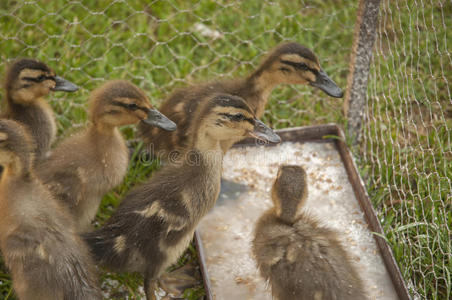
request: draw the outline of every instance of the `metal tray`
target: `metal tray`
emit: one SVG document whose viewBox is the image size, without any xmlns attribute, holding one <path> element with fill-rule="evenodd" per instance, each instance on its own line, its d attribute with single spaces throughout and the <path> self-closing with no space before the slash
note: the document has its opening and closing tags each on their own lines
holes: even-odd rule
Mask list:
<svg viewBox="0 0 452 300">
<path fill-rule="evenodd" d="M 385 240 L 385 239 L 378 235 L 384 235 L 383 230 L 370 201 L 362 179 L 361 179 L 351 154 L 344 141 L 345 137 L 341 129 L 336 124 L 326 124 L 328 125 L 313 126 L 283 129 L 284 130 L 276 130 L 282 139 L 282 143 L 287 142 L 297 142 L 304 143 L 308 142 L 333 143 L 339 155 L 344 167 L 356 198 L 367 222 L 367 226 L 370 231 L 377 233 L 372 235 L 375 241 L 395 290 L 399 298 L 403 300 L 410 299 L 409 293 L 393 255 L 390 247 Z M 207 270 L 205 250 L 201 236 L 198 231 L 195 231 L 195 238 L 206 294 L 208 300 L 213 299 L 210 279 Z M 251 139 L 246 139 L 236 144 L 234 147 L 256 147 L 255 141 Z"/>
</svg>

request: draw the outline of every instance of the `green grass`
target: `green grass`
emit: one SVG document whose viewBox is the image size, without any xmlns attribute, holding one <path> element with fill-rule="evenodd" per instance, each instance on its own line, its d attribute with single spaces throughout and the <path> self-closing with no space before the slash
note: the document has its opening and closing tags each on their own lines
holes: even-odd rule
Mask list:
<svg viewBox="0 0 452 300">
<path fill-rule="evenodd" d="M 452 40 L 449 34 L 452 23 L 450 16 L 452 12 L 452 3 L 444 3 L 444 8 L 428 3 L 421 9 L 416 9 L 413 1 L 382 1 L 381 33 L 370 77 L 368 114 L 370 122 L 365 134 L 367 141 L 362 164 L 369 178 L 369 192 L 381 218 L 388 240 L 391 245 L 404 277 L 410 279 L 413 287 L 422 298 L 435 299 L 450 299 L 452 295 L 451 275 L 452 271 L 452 196 L 451 192 L 452 166 L 451 161 L 452 155 L 451 140 L 452 114 L 451 84 L 452 72 L 450 57 L 452 49 Z"/>
<path fill-rule="evenodd" d="M 48 0 L 27 2 L 6 0 L 0 3 L 0 70 L 11 59 L 18 57 L 35 57 L 48 63 L 56 72 L 81 86 L 81 90 L 74 94 L 55 93 L 51 103 L 57 114 L 59 133 L 62 137 L 83 125 L 86 119 L 86 103 L 90 91 L 108 79 L 122 78 L 130 80 L 145 90 L 156 107 L 175 87 L 223 76 L 227 77 L 244 76 L 256 67 L 268 49 L 283 41 L 297 41 L 313 49 L 320 59 L 322 66 L 339 85 L 345 88 L 357 5 L 356 1 L 279 1 L 275 3 L 263 1 L 153 1 L 149 6 L 138 0 L 98 1 L 78 1 Z M 451 68 L 450 56 L 452 39 L 444 28 L 451 28 L 451 6 L 448 1 L 442 11 L 437 4 L 433 9 L 429 1 L 409 1 L 390 6 L 383 0 L 386 18 L 380 27 L 383 33 L 370 79 L 368 112 L 371 121 L 366 131 L 365 153 L 356 152 L 364 177 L 368 179 L 369 190 L 405 279 L 413 283 L 415 291 L 426 299 L 447 299 L 451 292 L 451 206 L 450 181 L 452 177 L 450 140 L 451 112 L 450 88 Z M 328 97 L 320 91 L 307 87 L 280 87 L 274 91 L 263 120 L 277 128 L 335 122 L 345 127 L 346 123 L 341 111 L 343 101 Z M 124 194 L 133 186 L 149 177 L 158 166 L 157 162 L 145 165 L 135 156 L 123 184 L 104 197 L 98 216 L 99 225 L 108 219 Z M 104 285 L 111 279 L 119 282 L 117 289 L 136 299 L 142 277 L 132 274 L 102 273 Z M 0 297 L 12 299 L 11 282 L 6 271 L 0 271 Z M 194 30 L 195 23 L 201 23 L 222 33 L 222 37 L 214 40 Z M 202 289 L 187 291 L 188 299 L 198 299 Z M 129 140 L 134 137 L 133 127 L 127 127 L 122 131 Z M 419 110 L 417 119 L 408 115 L 415 109 Z M 192 251 L 180 263 L 195 258 Z M 413 7 L 425 3 L 424 10 Z"/>
</svg>

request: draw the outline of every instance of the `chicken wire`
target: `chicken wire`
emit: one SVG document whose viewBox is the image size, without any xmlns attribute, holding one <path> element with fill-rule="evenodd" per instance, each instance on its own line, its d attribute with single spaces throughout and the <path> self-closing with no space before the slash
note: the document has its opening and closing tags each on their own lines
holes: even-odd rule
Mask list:
<svg viewBox="0 0 452 300">
<path fill-rule="evenodd" d="M 145 90 L 156 106 L 176 87 L 219 77 L 231 77 L 244 76 L 257 67 L 269 49 L 284 41 L 297 41 L 313 49 L 320 58 L 323 68 L 344 88 L 349 50 L 352 39 L 355 4 L 344 5 L 331 1 L 149 1 L 127 0 L 101 1 L 7 1 L 0 4 L 0 22 L 5 25 L 0 30 L 0 45 L 1 67 L 16 57 L 35 57 L 46 62 L 59 73 L 81 86 L 81 91 L 75 94 L 58 94 L 54 103 L 59 117 L 60 134 L 66 128 L 80 125 L 85 118 L 85 104 L 89 91 L 98 86 L 107 79 L 122 78 L 131 80 Z M 273 95 L 266 120 L 276 127 L 286 127 L 341 119 L 340 112 L 341 102 L 309 87 L 280 88 Z"/>
<path fill-rule="evenodd" d="M 451 189 L 452 167 L 451 137 L 452 113 L 451 83 L 452 73 L 452 46 L 451 31 L 452 1 L 407 0 L 397 1 L 384 0 L 381 4 L 374 57 L 370 70 L 366 114 L 367 124 L 364 131 L 364 163 L 367 167 L 370 180 L 370 191 L 397 260 L 412 292 L 416 297 L 424 299 L 451 299 L 452 247 L 451 242 L 452 204 Z"/>
</svg>

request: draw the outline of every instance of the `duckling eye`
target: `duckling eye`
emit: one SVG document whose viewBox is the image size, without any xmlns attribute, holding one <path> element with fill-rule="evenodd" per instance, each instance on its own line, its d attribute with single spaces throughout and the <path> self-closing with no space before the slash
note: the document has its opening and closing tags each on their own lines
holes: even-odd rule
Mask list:
<svg viewBox="0 0 452 300">
<path fill-rule="evenodd" d="M 131 104 L 127 104 L 127 108 L 132 110 L 136 110 L 140 107 L 135 103 L 129 103 Z"/>
<path fill-rule="evenodd" d="M 304 70 L 306 71 L 311 69 L 304 63 L 302 62 L 295 62 L 287 60 L 281 60 L 281 63 L 294 67 L 296 69 L 300 70 Z"/>
<path fill-rule="evenodd" d="M 22 79 L 26 81 L 37 82 L 41 82 L 47 79 L 48 77 L 44 75 L 40 75 L 39 77 L 23 77 Z"/>
<path fill-rule="evenodd" d="M 285 73 L 289 73 L 292 71 L 290 69 L 285 67 L 281 67 L 280 70 Z"/>
<path fill-rule="evenodd" d="M 306 64 L 302 63 L 299 63 L 298 68 L 304 70 L 309 70 L 309 68 Z"/>
<path fill-rule="evenodd" d="M 229 120 L 234 122 L 247 120 L 248 121 L 252 119 L 245 118 L 247 117 L 244 114 L 240 113 L 234 114 L 224 113 L 220 113 L 220 115 L 221 115 Z"/>
<path fill-rule="evenodd" d="M 242 120 L 246 117 L 241 113 L 239 113 L 235 115 L 235 118 L 239 120 Z"/>
<path fill-rule="evenodd" d="M 236 114 L 231 116 L 230 119 L 233 121 L 241 121 L 245 119 L 245 117 L 242 113 L 238 113 Z"/>
</svg>

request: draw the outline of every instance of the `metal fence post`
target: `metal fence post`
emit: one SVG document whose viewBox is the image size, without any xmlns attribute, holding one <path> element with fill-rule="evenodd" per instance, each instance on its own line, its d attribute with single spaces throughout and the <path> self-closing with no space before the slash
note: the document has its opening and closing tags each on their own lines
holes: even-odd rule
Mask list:
<svg viewBox="0 0 452 300">
<path fill-rule="evenodd" d="M 367 84 L 369 74 L 370 64 L 372 57 L 373 46 L 375 41 L 377 29 L 380 0 L 360 0 L 355 27 L 354 39 L 352 49 L 346 93 L 344 104 L 344 113 L 348 120 L 347 135 L 352 138 L 355 145 L 360 142 L 362 135 L 362 129 L 365 116 Z"/>
</svg>

